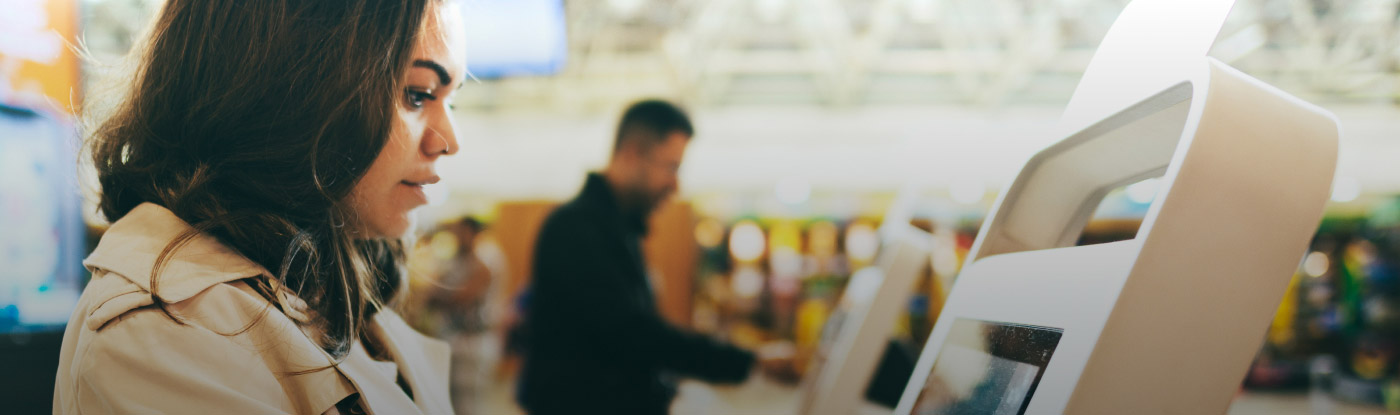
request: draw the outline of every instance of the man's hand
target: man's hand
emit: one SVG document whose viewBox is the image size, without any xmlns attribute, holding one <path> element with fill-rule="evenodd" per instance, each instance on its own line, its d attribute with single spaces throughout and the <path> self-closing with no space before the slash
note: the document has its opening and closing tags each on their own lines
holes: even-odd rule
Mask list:
<svg viewBox="0 0 1400 415">
<path fill-rule="evenodd" d="M 795 360 L 795 348 L 791 342 L 785 341 L 775 341 L 764 344 L 756 353 L 758 370 L 766 377 L 781 383 L 796 384 L 800 379 Z"/>
</svg>

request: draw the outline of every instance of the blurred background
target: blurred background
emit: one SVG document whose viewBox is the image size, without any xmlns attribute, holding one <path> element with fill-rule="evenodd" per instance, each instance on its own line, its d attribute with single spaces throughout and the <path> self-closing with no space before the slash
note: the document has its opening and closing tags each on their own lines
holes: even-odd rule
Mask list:
<svg viewBox="0 0 1400 415">
<path fill-rule="evenodd" d="M 410 257 L 415 293 L 403 305 L 405 315 L 424 332 L 439 332 L 451 313 L 467 308 L 478 317 L 470 330 L 481 335 L 482 413 L 514 413 L 513 381 L 518 362 L 508 348 L 537 228 L 550 209 L 578 191 L 587 172 L 605 165 L 617 117 L 626 104 L 647 96 L 673 100 L 689 108 L 698 130 L 682 169 L 680 197 L 657 214 L 646 247 L 660 307 L 670 322 L 751 347 L 781 345 L 793 351 L 792 379 L 758 378 L 730 388 L 686 383 L 675 408 L 677 414 L 789 413 L 797 408 L 798 383 L 849 276 L 873 262 L 880 244 L 876 231 L 892 213 L 933 234 L 934 253 L 897 325 L 896 341 L 916 358 L 989 206 L 1027 157 L 1058 138 L 1050 133 L 1098 43 L 1127 2 L 1122 0 L 463 0 L 469 34 L 469 69 L 477 79 L 458 92 L 455 113 L 462 152 L 439 163 L 443 180 L 420 215 L 419 243 Z M 1298 268 L 1230 414 L 1400 413 L 1400 19 L 1400 0 L 1239 0 L 1210 56 L 1335 113 L 1343 126 L 1339 169 L 1326 219 Z M 0 287 L 0 366 L 23 375 L 0 378 L 4 400 L 48 408 L 59 336 L 87 276 L 79 263 L 106 227 L 93 206 L 93 180 L 79 173 L 75 109 L 104 90 L 97 75 L 118 64 L 161 5 L 159 0 L 0 0 Z M 1132 238 L 1155 192 L 1152 180 L 1110 193 L 1086 231 L 1084 244 Z M 434 291 L 463 268 L 481 283 L 446 296 Z M 92 57 L 84 61 L 68 46 L 81 44 Z"/>
</svg>

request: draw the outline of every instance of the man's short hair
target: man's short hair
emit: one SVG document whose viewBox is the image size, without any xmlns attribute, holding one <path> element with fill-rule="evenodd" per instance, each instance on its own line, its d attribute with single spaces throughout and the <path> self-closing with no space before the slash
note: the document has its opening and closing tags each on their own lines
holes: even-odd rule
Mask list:
<svg viewBox="0 0 1400 415">
<path fill-rule="evenodd" d="M 669 102 L 655 99 L 650 99 L 637 102 L 631 105 L 624 113 L 617 129 L 613 151 L 615 155 L 627 142 L 637 142 L 647 148 L 663 141 L 673 133 L 682 133 L 688 138 L 694 135 L 693 127 L 689 118 L 681 108 Z"/>
<path fill-rule="evenodd" d="M 474 233 L 480 233 L 486 226 L 472 216 L 464 216 L 457 220 L 457 225 L 468 229 Z"/>
</svg>

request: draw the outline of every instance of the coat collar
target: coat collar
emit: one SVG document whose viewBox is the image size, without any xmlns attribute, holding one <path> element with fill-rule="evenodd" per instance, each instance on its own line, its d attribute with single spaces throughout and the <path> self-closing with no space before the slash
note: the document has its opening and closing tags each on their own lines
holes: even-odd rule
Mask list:
<svg viewBox="0 0 1400 415">
<path fill-rule="evenodd" d="M 151 277 L 158 258 L 168 245 L 193 228 L 168 209 L 152 203 L 143 203 L 112 224 L 93 252 L 83 263 L 91 271 L 102 270 L 119 275 L 146 292 L 151 292 Z M 171 254 L 161 271 L 156 291 L 166 303 L 176 303 L 187 299 L 217 284 L 263 275 L 271 275 L 264 268 L 206 234 L 200 233 L 195 235 Z"/>
<path fill-rule="evenodd" d="M 615 190 L 601 173 L 589 173 L 582 189 L 576 199 L 586 204 L 590 205 L 621 225 L 627 233 L 642 236 L 646 235 L 648 229 L 645 215 L 630 212 L 619 203 Z"/>
<path fill-rule="evenodd" d="M 420 336 L 390 310 L 381 310 L 366 328 L 383 340 L 415 392 L 415 401 L 401 394 L 392 377 L 385 377 L 374 370 L 374 364 L 357 340 L 352 348 L 352 353 L 332 371 L 317 371 L 280 378 L 284 388 L 297 391 L 288 395 L 301 408 L 311 408 L 316 414 L 357 390 L 372 414 L 450 413 L 447 366 L 450 351 L 445 343 Z M 88 319 L 89 327 L 95 330 L 111 318 L 132 309 L 151 304 L 151 276 L 156 260 L 169 244 L 193 228 L 164 207 L 145 202 L 111 225 L 95 250 L 83 263 L 90 269 L 106 271 L 105 277 L 90 284 L 88 290 L 99 290 L 98 309 Z M 157 291 L 167 303 L 180 303 L 218 284 L 269 274 L 265 269 L 206 234 L 197 234 L 176 250 L 160 273 Z M 332 364 L 331 360 L 289 321 L 274 318 L 263 322 L 259 329 L 273 344 L 286 348 L 278 353 L 277 368 L 292 371 Z M 108 280 L 114 274 L 126 281 Z"/>
<path fill-rule="evenodd" d="M 376 314 L 371 325 L 367 327 L 393 358 L 398 370 L 413 391 L 415 397 L 410 400 L 407 395 L 402 394 L 394 376 L 386 376 L 376 370 L 375 365 L 383 363 L 371 359 L 360 342 L 354 343 L 350 354 L 337 368 L 355 383 L 371 413 L 379 415 L 388 414 L 410 414 L 414 408 L 424 414 L 452 414 L 448 374 L 450 351 L 446 343 L 425 337 L 411 328 L 396 314 L 389 310 L 384 310 Z"/>
</svg>

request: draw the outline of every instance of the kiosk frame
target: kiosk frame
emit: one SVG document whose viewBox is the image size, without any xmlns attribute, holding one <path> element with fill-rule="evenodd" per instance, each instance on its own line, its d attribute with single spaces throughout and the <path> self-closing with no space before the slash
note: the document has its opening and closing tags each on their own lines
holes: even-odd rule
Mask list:
<svg viewBox="0 0 1400 415">
<path fill-rule="evenodd" d="M 1019 410 L 1005 413 L 1138 414 L 1224 413 L 1245 373 L 1279 301 L 1323 213 L 1336 165 L 1338 126 L 1332 114 L 1267 85 L 1213 59 L 1200 57 L 1182 71 L 1178 83 L 1076 132 L 1034 156 L 999 199 L 977 239 L 895 413 L 938 414 L 940 390 L 950 389 L 935 365 L 958 319 L 1055 328 L 1064 333 Z M 1134 240 L 1075 248 L 1074 244 L 1104 194 L 1119 186 L 1161 175 L 1161 184 Z"/>
</svg>

